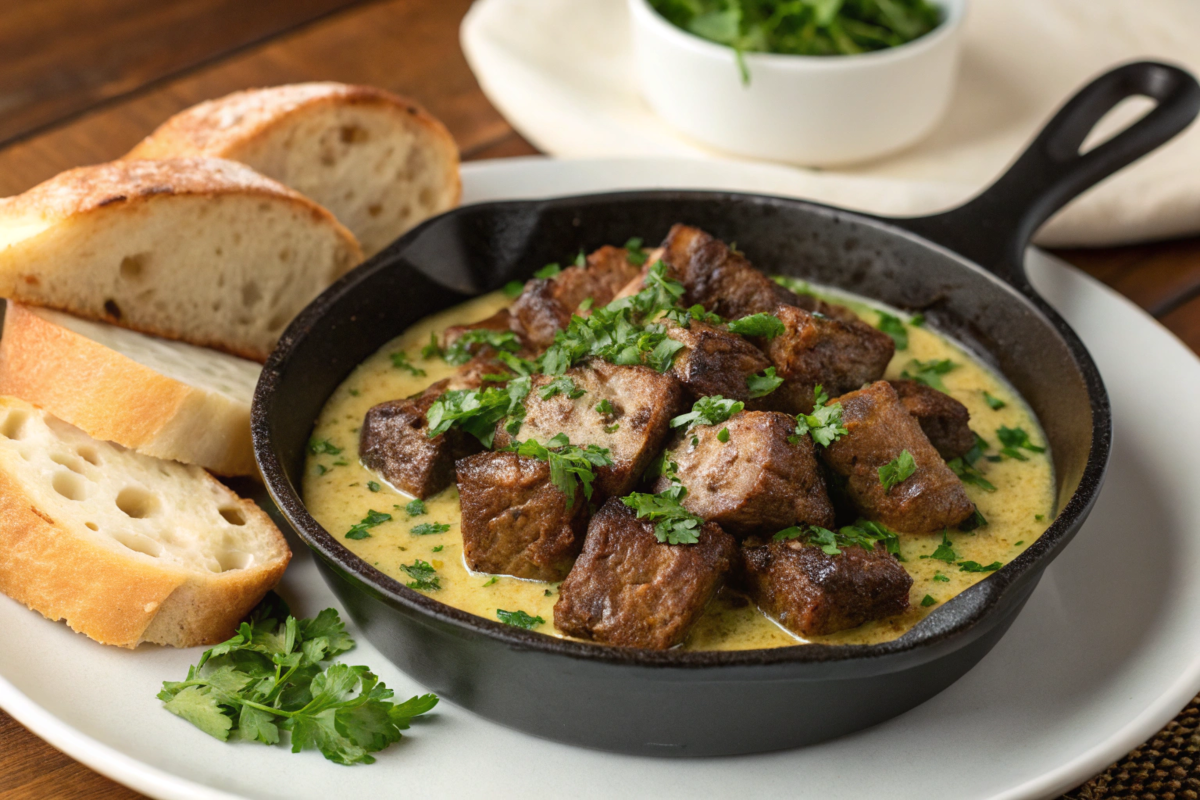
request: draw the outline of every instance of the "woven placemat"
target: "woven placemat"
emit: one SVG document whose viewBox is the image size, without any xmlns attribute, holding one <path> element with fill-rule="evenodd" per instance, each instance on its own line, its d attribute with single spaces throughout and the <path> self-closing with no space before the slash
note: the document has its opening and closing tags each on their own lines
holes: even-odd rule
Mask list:
<svg viewBox="0 0 1200 800">
<path fill-rule="evenodd" d="M 1197 697 L 1171 722 L 1152 739 L 1110 767 L 1102 774 L 1063 796 L 1063 800 L 1200 800 L 1200 697 Z"/>
</svg>

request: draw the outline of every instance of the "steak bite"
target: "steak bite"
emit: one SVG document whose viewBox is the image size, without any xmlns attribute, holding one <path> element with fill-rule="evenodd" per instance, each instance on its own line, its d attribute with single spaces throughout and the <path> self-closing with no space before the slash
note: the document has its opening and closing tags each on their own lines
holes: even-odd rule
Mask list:
<svg viewBox="0 0 1200 800">
<path fill-rule="evenodd" d="M 427 413 L 435 400 L 449 387 L 450 378 L 433 384 L 421 393 L 408 398 L 381 403 L 368 410 L 360 430 L 359 455 L 364 465 L 377 472 L 389 483 L 405 492 L 424 499 L 446 488 L 454 480 L 455 460 L 482 450 L 482 446 L 476 438 L 456 428 L 432 438 L 428 437 Z"/>
<path fill-rule="evenodd" d="M 512 324 L 512 316 L 508 308 L 504 308 L 484 319 L 474 323 L 449 326 L 442 332 L 442 348 L 449 347 L 470 331 L 482 330 L 498 332 L 510 331 Z M 479 343 L 467 346 L 472 355 L 479 355 L 487 345 Z"/>
<path fill-rule="evenodd" d="M 879 542 L 869 551 L 860 546 L 844 547 L 840 555 L 828 555 L 818 546 L 793 539 L 742 548 L 743 579 L 751 597 L 763 612 L 799 636 L 820 636 L 855 627 L 867 622 L 903 613 L 909 606 L 909 592 L 913 581 L 901 564 Z"/>
<path fill-rule="evenodd" d="M 665 335 L 685 345 L 676 355 L 670 373 L 681 382 L 691 402 L 705 396 L 717 395 L 745 402 L 753 407 L 762 400 L 751 400 L 746 379 L 770 367 L 770 362 L 762 352 L 743 337 L 700 321 L 692 320 L 686 329 L 670 322 Z"/>
<path fill-rule="evenodd" d="M 557 582 L 567 575 L 582 545 L 586 526 L 586 502 L 582 492 L 576 492 L 574 503 L 569 506 L 566 495 L 551 482 L 549 464 L 509 452 L 484 452 L 461 459 L 456 465 L 461 507 L 461 525 L 466 563 L 473 571 L 511 575 L 519 578 Z"/>
<path fill-rule="evenodd" d="M 739 537 L 759 531 L 768 534 L 801 523 L 830 527 L 834 521 L 834 514 L 816 458 L 812 441 L 807 435 L 792 443 L 796 420 L 790 416 L 776 412 L 739 412 L 722 424 L 692 427 L 667 452 L 665 457 L 677 463 L 676 478 L 688 491 L 682 503 L 687 510 Z M 672 481 L 660 476 L 654 491 L 665 491 Z M 728 428 L 728 440 L 723 442 L 717 437 L 723 428 Z"/>
<path fill-rule="evenodd" d="M 497 450 L 508 447 L 514 440 L 536 440 L 544 445 L 559 433 L 566 434 L 571 444 L 585 446 L 593 444 L 609 450 L 613 465 L 595 468 L 596 502 L 627 494 L 635 485 L 668 436 L 670 419 L 678 413 L 682 405 L 683 391 L 677 379 L 644 366 L 616 366 L 597 358 L 569 370 L 562 376 L 538 375 L 533 377 L 531 390 L 524 404 L 526 414 L 518 434 L 512 435 L 502 426 L 497 427 L 494 445 Z M 552 385 L 573 386 L 574 390 L 553 391 Z"/>
<path fill-rule="evenodd" d="M 970 417 L 969 412 L 964 405 L 948 395 L 929 386 L 910 380 L 894 380 L 889 382 L 910 414 L 917 420 L 930 442 L 946 461 L 965 455 L 974 445 L 975 436 L 968 425 Z"/>
<path fill-rule="evenodd" d="M 763 344 L 764 351 L 785 382 L 767 398 L 775 409 L 792 413 L 810 413 L 814 403 L 814 387 L 820 384 L 831 397 L 860 388 L 863 384 L 879 380 L 883 375 L 894 353 L 895 345 L 891 337 L 861 322 L 848 323 L 815 315 L 795 307 L 782 305 L 774 307 L 773 312 L 784 325 L 785 332 Z"/>
<path fill-rule="evenodd" d="M 654 535 L 654 523 L 638 519 L 635 512 L 613 497 L 595 514 L 588 529 L 582 553 L 559 590 L 559 598 L 554 607 L 554 624 L 562 633 L 606 644 L 664 650 L 682 642 L 716 592 L 736 556 L 736 541 L 714 523 L 704 523 L 695 544 L 668 544 L 659 542 Z"/>
<path fill-rule="evenodd" d="M 862 515 L 896 530 L 915 533 L 930 532 L 957 525 L 973 514 L 974 507 L 957 476 L 951 471 L 923 432 L 918 422 L 906 409 L 890 383 L 879 381 L 862 389 L 836 398 L 842 409 L 842 423 L 848 433 L 820 451 L 821 458 L 832 471 L 844 477 L 846 493 Z M 911 475 L 885 490 L 878 469 L 898 459 L 905 450 L 912 456 L 915 468 Z"/>
<path fill-rule="evenodd" d="M 528 282 L 523 292 L 512 305 L 512 328 L 521 333 L 533 348 L 543 350 L 551 345 L 558 330 L 566 329 L 572 315 L 585 299 L 591 298 L 593 307 L 600 307 L 609 303 L 621 289 L 638 275 L 638 267 L 628 262 L 626 250 L 606 245 L 588 256 L 585 267 L 569 267 L 551 279 L 535 279 Z"/>
</svg>

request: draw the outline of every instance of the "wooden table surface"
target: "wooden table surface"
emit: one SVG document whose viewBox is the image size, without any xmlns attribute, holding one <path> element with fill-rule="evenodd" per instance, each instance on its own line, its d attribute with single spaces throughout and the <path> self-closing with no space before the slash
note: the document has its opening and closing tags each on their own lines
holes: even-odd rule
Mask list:
<svg viewBox="0 0 1200 800">
<path fill-rule="evenodd" d="M 248 87 L 316 80 L 371 84 L 412 96 L 447 124 L 466 160 L 531 154 L 538 152 L 514 131 L 484 97 L 458 47 L 458 26 L 470 0 L 177 0 L 165 3 L 148 0 L 39 0 L 35 3 L 5 3 L 0 13 L 0 196 L 18 193 L 66 168 L 115 159 L 168 116 L 197 102 Z M 1144 307 L 1196 351 L 1200 351 L 1200 237 L 1180 241 L 1098 250 L 1059 251 L 1060 255 Z M 0 800 L 67 798 L 114 800 L 140 797 L 55 751 L 0 711 Z M 1127 796 L 1164 796 L 1175 780 L 1184 797 L 1194 797 L 1194 765 L 1191 779 L 1161 775 L 1152 795 L 1153 774 L 1141 791 L 1131 784 Z M 1081 798 L 1113 797 L 1111 778 L 1082 786 L 1071 795 Z"/>
</svg>

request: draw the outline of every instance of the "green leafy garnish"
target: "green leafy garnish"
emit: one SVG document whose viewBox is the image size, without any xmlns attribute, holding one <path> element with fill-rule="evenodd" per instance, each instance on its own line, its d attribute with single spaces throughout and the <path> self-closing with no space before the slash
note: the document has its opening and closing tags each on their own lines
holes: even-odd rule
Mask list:
<svg viewBox="0 0 1200 800">
<path fill-rule="evenodd" d="M 501 609 L 497 609 L 496 614 L 498 619 L 505 624 L 529 630 L 530 630 L 546 622 L 541 616 L 531 616 L 522 610 L 512 611 L 508 611 Z"/>
<path fill-rule="evenodd" d="M 445 545 L 439 545 L 432 548 L 431 551 L 436 553 L 437 552 L 441 552 L 444 548 Z"/>
<path fill-rule="evenodd" d="M 589 296 L 585 298 L 580 302 L 577 310 L 580 312 L 584 312 L 590 310 L 594 303 L 594 298 Z"/>
<path fill-rule="evenodd" d="M 678 482 L 677 471 L 678 467 L 677 463 L 667 457 L 668 455 L 667 451 L 662 451 L 652 459 L 645 471 L 643 476 L 646 481 L 653 480 L 661 476 L 673 482 Z"/>
<path fill-rule="evenodd" d="M 920 604 L 923 607 L 927 607 L 936 604 L 937 601 L 929 594 L 925 595 Z"/>
<path fill-rule="evenodd" d="M 506 297 L 512 299 L 518 297 L 522 292 L 524 288 L 524 284 L 522 281 L 514 280 L 506 283 L 502 290 Z"/>
<path fill-rule="evenodd" d="M 405 584 L 410 588 L 426 591 L 441 589 L 440 579 L 436 574 L 435 568 L 427 562 L 418 559 L 411 565 L 400 565 L 400 569 L 414 580 Z"/>
<path fill-rule="evenodd" d="M 880 320 L 877 325 L 878 330 L 889 335 L 893 340 L 897 350 L 906 350 L 908 346 L 908 334 L 907 329 L 901 319 L 893 315 L 881 311 L 877 312 Z"/>
<path fill-rule="evenodd" d="M 699 321 L 715 325 L 720 325 L 723 321 L 719 315 L 707 311 L 701 304 L 695 304 L 686 309 L 678 307 L 668 309 L 665 314 L 666 318 L 670 319 L 683 328 L 688 328 L 693 320 Z"/>
<path fill-rule="evenodd" d="M 585 268 L 587 257 L 583 249 L 581 248 L 576 255 L 573 262 L 573 265 L 580 268 Z"/>
<path fill-rule="evenodd" d="M 440 353 L 447 364 L 457 366 L 467 363 L 473 356 L 470 347 L 477 344 L 482 344 L 500 352 L 517 353 L 521 348 L 521 342 L 513 331 L 502 331 L 486 329 L 472 329 L 464 332 Z"/>
<path fill-rule="evenodd" d="M 732 321 L 728 325 L 729 331 L 746 337 L 761 337 L 770 340 L 784 333 L 786 327 L 775 315 L 767 313 L 757 313 Z"/>
<path fill-rule="evenodd" d="M 424 502 L 419 499 L 414 499 L 405 505 L 405 511 L 410 516 L 417 516 L 427 514 L 427 508 Z"/>
<path fill-rule="evenodd" d="M 498 576 L 492 575 L 482 586 L 485 588 L 495 584 L 498 582 Z"/>
<path fill-rule="evenodd" d="M 984 457 L 982 452 L 990 447 L 986 440 L 975 433 L 975 442 L 971 449 L 964 455 L 948 461 L 947 465 L 960 479 L 964 484 L 978 486 L 988 492 L 996 492 L 996 487 L 987 480 L 976 466 L 977 462 Z"/>
<path fill-rule="evenodd" d="M 776 390 L 783 382 L 783 378 L 776 375 L 776 367 L 767 367 L 761 375 L 752 375 L 747 377 L 746 381 L 749 392 L 749 397 L 753 399 L 765 396 Z"/>
<path fill-rule="evenodd" d="M 992 410 L 999 410 L 1005 408 L 1007 404 L 1006 402 L 995 397 L 986 391 L 982 392 L 985 401 Z"/>
<path fill-rule="evenodd" d="M 560 264 L 556 263 L 550 263 L 538 270 L 534 273 L 533 277 L 539 279 L 550 279 L 560 274 L 562 271 Z"/>
<path fill-rule="evenodd" d="M 426 371 L 415 366 L 411 363 L 406 352 L 401 352 L 390 353 L 390 360 L 395 368 L 407 371 L 414 376 L 426 376 Z"/>
<path fill-rule="evenodd" d="M 625 242 L 624 248 L 626 251 L 626 260 L 631 264 L 638 266 L 643 265 L 648 258 L 648 254 L 643 248 L 643 239 L 640 237 L 632 237 Z"/>
<path fill-rule="evenodd" d="M 828 404 L 828 397 L 822 386 L 818 384 L 814 388 L 814 408 L 812 414 L 801 414 L 797 416 L 797 424 L 793 436 L 789 437 L 789 442 L 796 444 L 805 434 L 809 435 L 816 444 L 826 447 L 849 432 L 842 424 L 842 406 L 838 403 Z"/>
<path fill-rule="evenodd" d="M 606 398 L 600 401 L 595 407 L 596 413 L 603 415 L 611 415 L 614 413 L 614 409 L 609 400 Z"/>
<path fill-rule="evenodd" d="M 793 526 L 777 532 L 772 538 L 777 541 L 800 539 L 806 543 L 820 547 L 825 554 L 833 556 L 841 555 L 845 548 L 858 546 L 869 552 L 873 550 L 877 542 L 882 542 L 889 553 L 899 556 L 899 540 L 897 535 L 881 524 L 862 519 L 859 519 L 854 525 L 844 526 L 836 531 L 813 525 Z"/>
<path fill-rule="evenodd" d="M 374 481 L 367 481 L 367 488 L 372 492 L 380 492 L 381 488 L 380 484 Z"/>
<path fill-rule="evenodd" d="M 908 363 L 911 370 L 907 369 L 902 372 L 901 377 L 905 379 L 912 380 L 943 392 L 947 391 L 941 377 L 960 366 L 948 359 L 923 361 L 913 360 Z"/>
<path fill-rule="evenodd" d="M 371 537 L 369 529 L 391 520 L 393 517 L 389 514 L 373 510 L 369 510 L 367 516 L 358 523 L 351 527 L 345 535 L 346 539 L 359 540 Z"/>
<path fill-rule="evenodd" d="M 909 325 L 913 327 L 920 327 L 924 325 L 926 321 L 925 314 L 917 313 L 910 318 Z"/>
<path fill-rule="evenodd" d="M 443 533 L 449 530 L 451 526 L 448 524 L 433 522 L 426 522 L 415 526 L 410 530 L 410 534 L 419 536 Z"/>
<path fill-rule="evenodd" d="M 691 425 L 715 425 L 725 422 L 732 416 L 742 411 L 745 404 L 741 401 L 727 399 L 719 395 L 704 396 L 695 402 L 690 412 L 673 418 L 670 422 L 671 427 L 676 428 Z"/>
<path fill-rule="evenodd" d="M 489 387 L 477 390 L 468 389 L 447 391 L 434 401 L 426 415 L 429 428 L 427 436 L 433 438 L 456 426 L 478 438 L 485 447 L 491 448 L 497 423 L 506 417 L 516 421 L 523 419 L 525 411 L 523 404 L 531 389 L 531 378 L 526 376 L 510 380 L 505 387 Z"/>
<path fill-rule="evenodd" d="M 393 694 L 367 667 L 326 662 L 356 646 L 334 609 L 326 609 L 312 619 L 298 620 L 267 599 L 231 639 L 204 652 L 183 681 L 165 682 L 158 696 L 165 708 L 216 738 L 227 742 L 230 737 L 272 745 L 280 742 L 284 733 L 290 733 L 292 753 L 314 748 L 333 762 L 345 765 L 374 763 L 372 754 L 400 740 L 412 719 L 431 710 L 439 700 L 433 695 L 416 696 L 402 703 L 392 702 Z"/>
<path fill-rule="evenodd" d="M 420 355 L 423 360 L 430 360 L 436 357 L 442 357 L 442 349 L 438 343 L 437 334 L 430 332 L 430 341 L 421 348 Z"/>
<path fill-rule="evenodd" d="M 1030 442 L 1027 432 L 1021 428 L 1010 428 L 1002 426 L 995 431 L 1002 446 L 999 451 L 1002 455 L 1019 460 L 1025 461 L 1029 459 L 1019 449 L 1024 449 L 1036 453 L 1045 453 L 1045 447 L 1034 445 Z"/>
<path fill-rule="evenodd" d="M 953 549 L 948 535 L 948 531 L 944 529 L 941 543 L 928 557 L 935 560 L 939 560 L 948 563 L 954 563 L 957 559 L 957 555 Z"/>
<path fill-rule="evenodd" d="M 549 464 L 552 482 L 566 496 L 568 508 L 575 502 L 576 483 L 582 484 L 585 497 L 591 499 L 595 467 L 612 466 L 609 449 L 590 444 L 584 447 L 570 444 L 566 434 L 560 433 L 551 439 L 544 445 L 533 439 L 524 442 L 514 441 L 510 448 L 519 455 L 544 461 Z"/>
<path fill-rule="evenodd" d="M 949 578 L 940 572 L 936 572 L 932 579 L 937 582 L 949 582 L 950 580 Z"/>
<path fill-rule="evenodd" d="M 959 569 L 965 572 L 976 573 L 990 572 L 998 570 L 1002 567 L 1001 562 L 997 561 L 987 565 L 982 565 L 974 561 L 964 561 L 958 563 Z"/>
<path fill-rule="evenodd" d="M 641 493 L 632 493 L 622 499 L 622 503 L 635 511 L 639 519 L 646 519 L 655 523 L 654 535 L 659 542 L 671 544 L 692 544 L 697 543 L 703 519 L 687 511 L 681 504 L 687 493 L 686 488 L 680 484 L 675 483 L 659 494 Z"/>
<path fill-rule="evenodd" d="M 342 449 L 335 446 L 327 439 L 318 439 L 314 437 L 308 442 L 308 449 L 311 454 L 316 455 L 325 454 L 334 455 L 338 455 L 342 453 Z"/>
<path fill-rule="evenodd" d="M 572 379 L 564 375 L 556 378 L 538 390 L 539 397 L 542 399 L 548 399 L 561 393 L 565 395 L 570 399 L 575 399 L 584 395 L 586 391 L 577 387 Z"/>
<path fill-rule="evenodd" d="M 729 431 L 727 427 L 724 427 L 718 432 L 717 437 L 718 441 L 722 443 L 726 443 L 729 441 L 730 435 Z"/>
<path fill-rule="evenodd" d="M 976 507 L 973 511 L 972 515 L 957 526 L 959 530 L 965 532 L 969 532 L 988 525 L 988 521 Z"/>
<path fill-rule="evenodd" d="M 909 450 L 903 450 L 899 456 L 877 470 L 884 493 L 890 492 L 891 488 L 901 483 L 910 477 L 916 470 L 915 460 Z"/>
</svg>

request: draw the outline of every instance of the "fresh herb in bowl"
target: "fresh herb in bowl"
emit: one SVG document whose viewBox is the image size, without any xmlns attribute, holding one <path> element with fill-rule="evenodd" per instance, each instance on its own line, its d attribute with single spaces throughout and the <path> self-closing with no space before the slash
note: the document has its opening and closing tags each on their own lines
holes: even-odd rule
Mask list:
<svg viewBox="0 0 1200 800">
<path fill-rule="evenodd" d="M 926 0 L 649 0 L 651 7 L 675 26 L 707 40 L 732 47 L 735 51 L 743 82 L 749 83 L 749 74 L 743 56 L 746 51 L 809 56 L 854 55 L 903 45 L 932 31 L 941 23 L 942 15 L 938 8 Z"/>
</svg>

